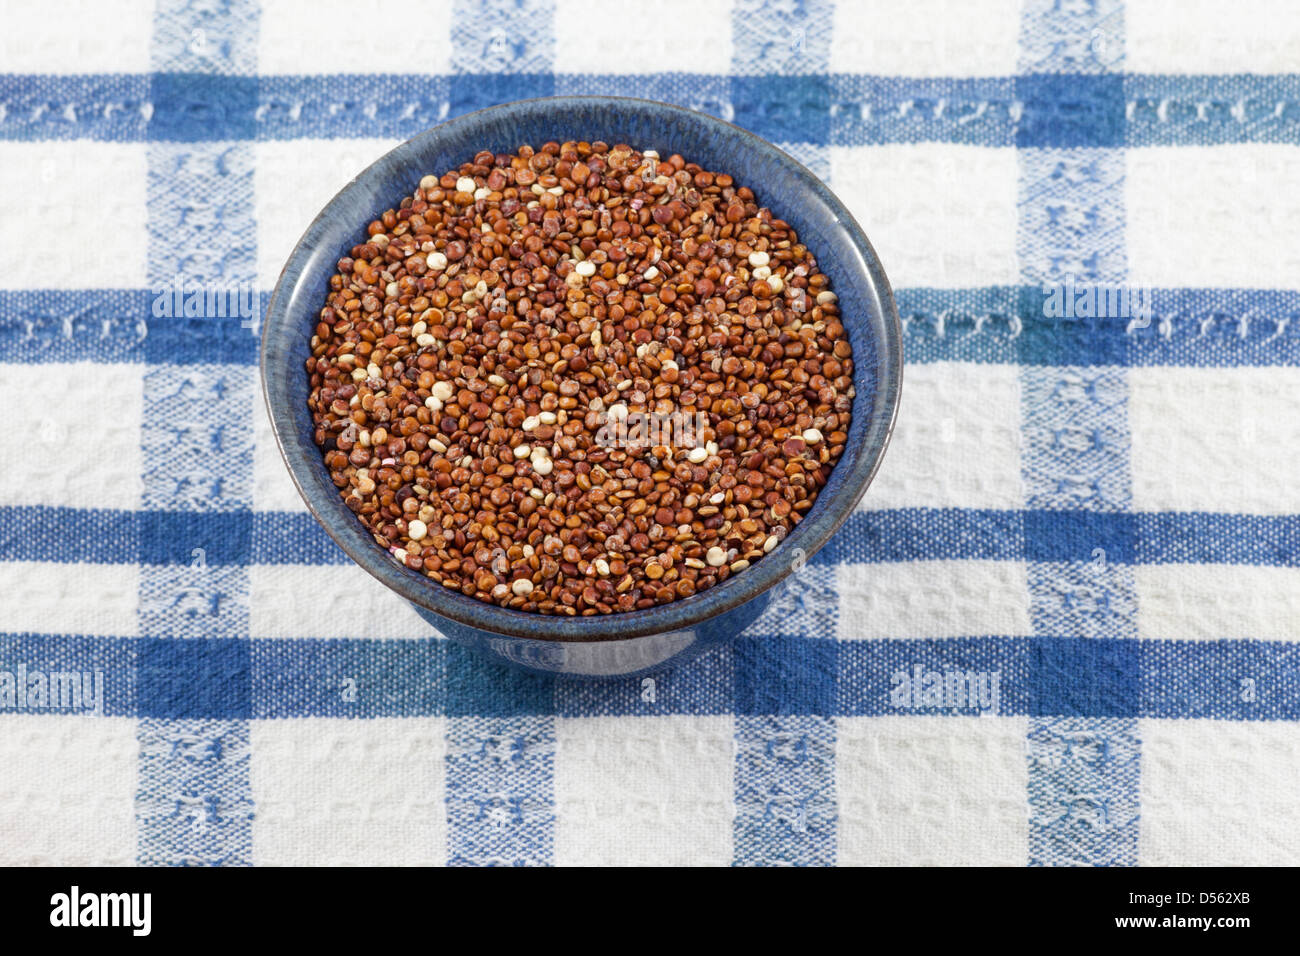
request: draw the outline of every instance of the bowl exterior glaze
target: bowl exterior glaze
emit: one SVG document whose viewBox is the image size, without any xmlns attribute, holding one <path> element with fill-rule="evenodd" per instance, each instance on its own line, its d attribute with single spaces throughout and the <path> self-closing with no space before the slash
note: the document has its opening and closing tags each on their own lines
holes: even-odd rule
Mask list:
<svg viewBox="0 0 1300 956">
<path fill-rule="evenodd" d="M 821 547 L 853 510 L 879 466 L 896 417 L 902 377 L 901 328 L 887 278 L 864 233 L 838 199 L 812 173 L 782 151 L 753 134 L 708 115 L 653 101 L 612 97 L 574 96 L 518 101 L 467 114 L 418 135 L 380 158 L 343 188 L 312 223 L 291 254 L 272 295 L 263 329 L 261 364 L 263 386 L 273 430 L 293 480 L 316 519 L 353 560 L 413 604 L 428 622 L 447 636 L 513 665 L 540 672 L 592 677 L 631 675 L 673 664 L 738 634 L 764 610 L 774 585 Z M 364 237 L 366 225 L 413 190 L 421 177 L 460 165 L 479 151 L 512 152 L 525 143 L 596 139 L 682 155 L 710 170 L 725 171 L 755 192 L 758 202 L 792 225 L 831 279 L 854 352 L 856 393 L 848 442 L 816 504 L 777 549 L 747 570 L 700 594 L 642 611 L 587 617 L 546 616 L 497 607 L 447 589 L 394 561 L 346 507 L 323 466 L 307 404 L 309 341 L 337 259 Z"/>
</svg>

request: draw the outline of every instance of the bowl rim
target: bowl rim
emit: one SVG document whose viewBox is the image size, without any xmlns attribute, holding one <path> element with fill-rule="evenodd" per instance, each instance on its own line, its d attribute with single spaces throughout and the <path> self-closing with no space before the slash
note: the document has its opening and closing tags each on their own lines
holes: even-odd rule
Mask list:
<svg viewBox="0 0 1300 956">
<path fill-rule="evenodd" d="M 628 639 L 691 629 L 702 622 L 742 606 L 784 580 L 796 570 L 794 561 L 773 560 L 796 534 L 806 560 L 819 550 L 849 517 L 877 473 L 896 426 L 904 366 L 901 323 L 890 283 L 875 251 L 860 225 L 831 189 L 799 160 L 755 133 L 707 113 L 647 98 L 580 94 L 528 98 L 501 103 L 464 113 L 424 130 L 388 150 L 355 175 L 323 206 L 296 242 L 278 276 L 263 318 L 259 348 L 259 381 L 275 443 L 293 483 L 314 519 L 353 562 L 411 603 L 449 621 L 503 637 L 539 640 L 559 644 Z M 363 527 L 365 547 L 358 549 L 335 525 L 332 517 L 319 508 L 300 476 L 284 432 L 293 433 L 292 410 L 273 405 L 268 372 L 270 329 L 308 266 L 306 242 L 345 195 L 362 186 L 397 154 L 423 152 L 425 144 L 461 124 L 470 124 L 490 113 L 533 107 L 557 109 L 594 104 L 672 112 L 695 122 L 724 128 L 754 150 L 771 155 L 833 212 L 849 243 L 864 263 L 871 285 L 863 293 L 875 299 L 883 316 L 884 338 L 878 342 L 877 377 L 874 401 L 888 416 L 882 428 L 872 406 L 876 437 L 874 454 L 865 453 L 873 432 L 863 432 L 863 454 L 858 456 L 837 495 L 815 503 L 824 506 L 819 516 L 801 521 L 769 556 L 705 591 L 646 609 L 593 615 L 550 615 L 502 607 L 467 596 L 398 564 L 375 543 Z M 313 447 L 317 460 L 303 465 L 321 467 L 318 450 Z M 288 314 L 274 325 L 290 327 Z"/>
</svg>

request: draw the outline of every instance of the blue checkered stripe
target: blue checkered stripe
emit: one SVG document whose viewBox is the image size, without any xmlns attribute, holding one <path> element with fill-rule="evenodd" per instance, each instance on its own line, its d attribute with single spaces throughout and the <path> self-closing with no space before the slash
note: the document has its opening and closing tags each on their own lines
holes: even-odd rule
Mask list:
<svg viewBox="0 0 1300 956">
<path fill-rule="evenodd" d="M 0 86 L 0 248 L 15 265 L 0 280 L 0 390 L 34 453 L 10 461 L 0 499 L 0 750 L 8 772 L 0 861 L 161 865 L 316 863 L 788 865 L 958 863 L 1028 865 L 1257 864 L 1300 860 L 1300 495 L 1292 475 L 1300 434 L 1300 191 L 1300 82 L 1284 53 L 1300 40 L 1300 18 L 1279 9 L 1267 24 L 1222 11 L 1206 31 L 1170 0 L 987 0 L 907 4 L 685 0 L 642 12 L 635 35 L 592 46 L 581 26 L 591 11 L 567 0 L 443 0 L 421 9 L 419 30 L 356 29 L 352 4 L 159 2 L 89 9 L 63 19 L 14 11 Z M 829 181 L 863 223 L 891 275 L 904 325 L 907 383 L 898 431 L 877 482 L 839 534 L 781 587 L 770 610 L 735 643 L 654 678 L 576 684 L 504 670 L 433 634 L 412 610 L 350 564 L 303 509 L 277 458 L 256 383 L 257 316 L 299 231 L 346 178 L 392 145 L 451 116 L 510 99 L 572 92 L 648 96 L 716 114 L 775 141 Z M 7 697 L 4 677 L 35 672 L 103 672 L 102 716 L 93 719 Z M 1143 315 L 1046 307 L 1051 290 L 1138 289 L 1150 307 Z M 242 289 L 245 312 L 186 314 L 185 288 Z M 84 250 L 41 249 L 42 225 L 75 222 Z M 385 0 L 364 15 L 400 23 L 411 11 Z"/>
</svg>

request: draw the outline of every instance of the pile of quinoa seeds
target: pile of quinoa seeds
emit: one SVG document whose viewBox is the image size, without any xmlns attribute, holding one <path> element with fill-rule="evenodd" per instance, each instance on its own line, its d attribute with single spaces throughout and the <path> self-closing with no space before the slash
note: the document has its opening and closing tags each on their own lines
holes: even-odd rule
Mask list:
<svg viewBox="0 0 1300 956">
<path fill-rule="evenodd" d="M 851 349 L 830 284 L 790 226 L 759 206 L 751 189 L 681 158 L 599 142 L 551 143 L 510 154 L 481 153 L 455 171 L 423 177 L 416 190 L 369 225 L 366 238 L 338 261 L 306 361 L 316 442 L 346 504 L 396 560 L 449 588 L 500 606 L 550 614 L 591 615 L 643 609 L 704 591 L 770 554 L 809 510 L 845 446 L 853 397 Z"/>
</svg>

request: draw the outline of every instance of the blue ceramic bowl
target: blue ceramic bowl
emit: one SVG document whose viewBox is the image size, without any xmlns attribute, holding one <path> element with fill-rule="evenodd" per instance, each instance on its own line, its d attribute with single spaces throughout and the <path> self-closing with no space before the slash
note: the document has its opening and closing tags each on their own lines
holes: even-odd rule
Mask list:
<svg viewBox="0 0 1300 956">
<path fill-rule="evenodd" d="M 792 571 L 792 559 L 810 557 L 849 516 L 878 468 L 895 420 L 903 369 L 900 324 L 886 275 L 861 228 L 830 190 L 795 159 L 753 134 L 710 116 L 658 102 L 627 98 L 576 96 L 519 101 L 460 116 L 397 147 L 356 176 L 313 221 L 289 257 L 273 293 L 263 331 L 260 371 L 276 439 L 297 487 L 315 518 L 352 559 L 411 603 L 432 626 L 450 638 L 530 670 L 582 676 L 627 675 L 661 667 L 737 635 L 765 608 L 772 589 Z M 848 443 L 813 507 L 776 550 L 741 573 L 702 593 L 646 610 L 586 617 L 548 616 L 494 606 L 460 594 L 396 563 L 344 504 L 323 463 L 307 404 L 309 341 L 338 258 L 364 237 L 367 224 L 412 191 L 425 174 L 439 174 L 471 159 L 478 151 L 512 152 L 525 142 L 537 146 L 549 140 L 600 140 L 681 155 L 707 169 L 729 173 L 795 229 L 814 254 L 837 294 L 854 353 L 856 394 Z"/>
</svg>

